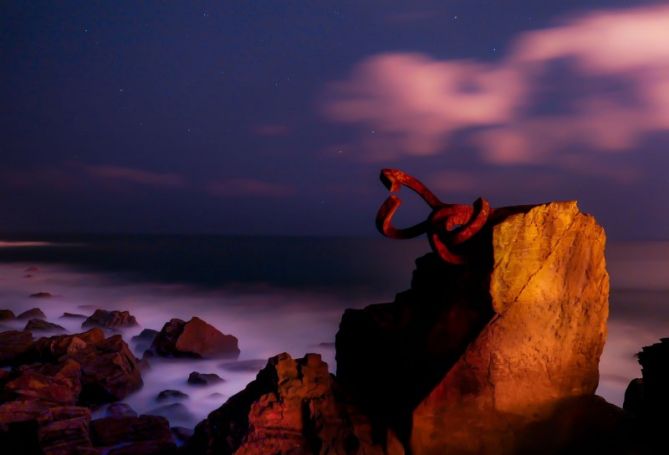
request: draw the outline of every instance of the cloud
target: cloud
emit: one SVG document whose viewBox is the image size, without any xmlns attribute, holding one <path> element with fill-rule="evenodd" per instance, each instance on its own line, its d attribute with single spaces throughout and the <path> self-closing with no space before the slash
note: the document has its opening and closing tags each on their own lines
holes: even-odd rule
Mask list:
<svg viewBox="0 0 669 455">
<path fill-rule="evenodd" d="M 669 131 L 669 46 L 664 45 L 669 27 L 669 5 L 594 12 L 569 19 L 553 27 L 521 33 L 511 44 L 506 55 L 496 62 L 457 59 L 440 61 L 418 53 L 384 53 L 370 57 L 356 66 L 347 79 L 329 84 L 323 109 L 328 119 L 361 127 L 362 134 L 357 145 L 362 159 L 378 161 L 411 156 L 427 156 L 449 151 L 456 133 L 476 147 L 483 162 L 498 165 L 526 165 L 547 164 L 573 168 L 573 157 L 565 151 L 579 149 L 595 154 L 625 152 L 639 146 L 651 133 Z M 611 172 L 613 179 L 618 173 L 629 179 L 630 173 Z M 547 98 L 551 109 L 544 108 Z"/>
<path fill-rule="evenodd" d="M 97 178 L 134 184 L 158 187 L 182 187 L 186 185 L 185 179 L 181 176 L 175 173 L 160 173 L 133 168 L 111 165 L 81 165 L 84 172 L 90 176 Z"/>
<path fill-rule="evenodd" d="M 289 196 L 294 193 L 294 188 L 290 186 L 282 184 L 269 182 L 261 180 L 248 178 L 235 178 L 230 179 L 211 181 L 206 186 L 206 191 L 212 196 L 225 198 L 230 197 L 260 197 L 279 198 Z"/>
</svg>

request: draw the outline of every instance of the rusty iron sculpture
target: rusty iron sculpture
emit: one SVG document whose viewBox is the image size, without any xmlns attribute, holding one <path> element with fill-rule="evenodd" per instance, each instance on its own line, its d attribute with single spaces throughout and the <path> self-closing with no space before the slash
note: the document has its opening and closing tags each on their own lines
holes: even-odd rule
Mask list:
<svg viewBox="0 0 669 455">
<path fill-rule="evenodd" d="M 398 169 L 382 169 L 380 177 L 382 182 L 390 192 L 398 192 L 402 185 L 416 192 L 430 207 L 432 211 L 427 220 L 404 229 L 395 228 L 392 224 L 392 218 L 401 204 L 401 200 L 395 195 L 390 195 L 379 208 L 376 219 L 377 229 L 385 236 L 395 239 L 407 239 L 414 238 L 422 234 L 426 234 L 433 249 L 440 257 L 444 261 L 451 264 L 462 264 L 466 262 L 465 256 L 454 251 L 459 246 L 465 243 L 478 233 L 486 224 L 493 212 L 487 200 L 479 197 L 472 205 L 444 203 L 438 198 L 423 184 L 415 178 Z"/>
</svg>

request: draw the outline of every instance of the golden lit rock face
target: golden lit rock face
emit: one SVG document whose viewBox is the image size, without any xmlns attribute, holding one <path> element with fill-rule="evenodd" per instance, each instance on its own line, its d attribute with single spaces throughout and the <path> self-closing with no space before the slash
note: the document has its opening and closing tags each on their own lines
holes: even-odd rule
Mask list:
<svg viewBox="0 0 669 455">
<path fill-rule="evenodd" d="M 544 419 L 561 399 L 594 394 L 598 383 L 598 363 L 605 342 L 608 311 L 609 281 L 604 255 L 605 234 L 594 218 L 579 211 L 576 202 L 556 202 L 537 206 L 526 212 L 509 216 L 492 228 L 493 265 L 489 285 L 492 306 L 495 314 L 441 381 L 413 412 L 411 443 L 414 454 L 461 453 L 502 453 L 516 450 L 522 427 L 532 421 Z"/>
</svg>

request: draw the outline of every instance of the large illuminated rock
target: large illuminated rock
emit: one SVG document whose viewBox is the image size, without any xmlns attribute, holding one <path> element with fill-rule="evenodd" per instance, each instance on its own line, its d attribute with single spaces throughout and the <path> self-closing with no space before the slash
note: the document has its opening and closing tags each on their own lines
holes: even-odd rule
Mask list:
<svg viewBox="0 0 669 455">
<path fill-rule="evenodd" d="M 444 265 L 433 253 L 418 259 L 411 290 L 398 295 L 395 302 L 345 312 L 337 338 L 338 380 L 353 394 L 373 420 L 381 437 L 389 427 L 414 455 L 452 453 L 511 453 L 523 449 L 549 450 L 578 437 L 579 416 L 610 412 L 606 404 L 591 399 L 598 384 L 598 362 L 605 342 L 608 311 L 609 279 L 604 258 L 605 234 L 594 218 L 579 211 L 575 202 L 562 202 L 505 209 L 473 241 L 474 260 L 467 266 Z M 535 441 L 533 433 L 544 422 L 574 415 L 563 424 L 561 441 Z M 589 408 L 584 412 L 564 411 L 565 405 Z"/>
</svg>

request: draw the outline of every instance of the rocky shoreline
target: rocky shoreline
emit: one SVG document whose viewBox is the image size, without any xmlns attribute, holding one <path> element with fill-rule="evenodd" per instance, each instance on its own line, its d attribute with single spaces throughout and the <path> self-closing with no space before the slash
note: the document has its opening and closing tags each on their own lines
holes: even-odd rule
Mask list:
<svg viewBox="0 0 669 455">
<path fill-rule="evenodd" d="M 81 333 L 66 334 L 37 307 L 17 315 L 8 310 L 0 310 L 0 321 L 25 321 L 25 329 L 0 332 L 0 416 L 0 447 L 4 453 L 49 454 L 356 454 L 583 453 L 656 453 L 656 447 L 669 447 L 663 433 L 669 401 L 669 339 L 643 349 L 639 355 L 643 377 L 630 382 L 622 409 L 595 395 L 599 377 L 598 364 L 606 336 L 609 285 L 604 256 L 605 233 L 593 218 L 580 212 L 574 202 L 510 208 L 469 243 L 467 255 L 478 260 L 458 267 L 443 263 L 433 252 L 417 259 L 411 288 L 397 295 L 395 301 L 344 312 L 336 339 L 337 370 L 335 375 L 317 353 L 294 358 L 285 353 L 270 358 L 263 367 L 257 360 L 234 361 L 240 354 L 237 337 L 223 333 L 199 317 L 167 320 L 160 331 L 145 329 L 131 340 L 145 354 L 138 359 L 119 332 L 140 322 L 127 311 L 94 310 L 87 314 L 62 314 L 64 319 L 81 321 Z M 189 359 L 222 359 L 223 368 L 261 370 L 245 389 L 229 398 L 193 429 L 174 426 L 160 413 L 188 412 L 181 403 L 189 393 L 170 388 L 157 393 L 155 413 L 139 414 L 121 401 L 144 386 L 143 375 L 160 358 Z M 226 381 L 212 371 L 194 371 L 182 380 L 195 389 Z M 39 292 L 32 298 L 49 299 L 49 292 Z"/>
</svg>

